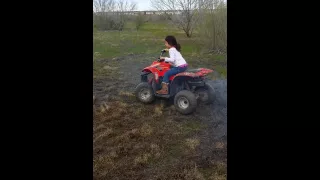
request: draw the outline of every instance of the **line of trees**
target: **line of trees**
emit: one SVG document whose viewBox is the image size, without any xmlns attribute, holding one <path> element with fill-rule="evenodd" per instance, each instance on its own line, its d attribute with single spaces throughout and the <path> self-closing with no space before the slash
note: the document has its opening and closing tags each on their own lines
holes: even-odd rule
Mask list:
<svg viewBox="0 0 320 180">
<path fill-rule="evenodd" d="M 171 15 L 167 15 L 169 20 L 180 29 L 184 31 L 187 37 L 191 37 L 196 29 L 199 33 L 201 39 L 210 50 L 220 52 L 226 52 L 227 48 L 227 3 L 223 0 L 151 0 L 152 5 L 155 9 L 160 10 L 170 10 L 179 11 L 182 13 Z"/>
<path fill-rule="evenodd" d="M 169 10 L 174 11 L 180 11 L 176 14 L 168 14 L 158 15 L 159 19 L 163 19 L 163 17 L 173 25 L 185 32 L 186 37 L 191 38 L 196 31 L 200 39 L 205 45 L 209 49 L 213 51 L 226 52 L 227 46 L 227 5 L 225 0 L 150 0 L 153 8 L 163 11 Z M 147 21 L 146 16 L 141 14 L 133 16 L 127 15 L 120 12 L 136 10 L 137 5 L 134 2 L 126 0 L 93 0 L 94 4 L 94 12 L 93 19 L 95 28 L 102 30 L 123 30 L 124 26 L 129 19 L 133 20 L 134 23 L 137 30 Z"/>
<path fill-rule="evenodd" d="M 136 3 L 126 0 L 93 0 L 93 9 L 94 7 L 93 19 L 94 27 L 100 30 L 123 30 L 124 26 L 128 19 L 127 15 L 121 12 L 128 11 L 132 11 L 136 9 Z"/>
</svg>

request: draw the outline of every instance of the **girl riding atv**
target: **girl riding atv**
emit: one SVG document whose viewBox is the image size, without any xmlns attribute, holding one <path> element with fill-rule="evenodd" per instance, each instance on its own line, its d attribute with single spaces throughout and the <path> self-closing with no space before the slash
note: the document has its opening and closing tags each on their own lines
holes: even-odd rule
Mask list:
<svg viewBox="0 0 320 180">
<path fill-rule="evenodd" d="M 169 77 L 185 71 L 187 70 L 188 65 L 184 58 L 182 56 L 180 52 L 181 51 L 181 47 L 180 44 L 178 44 L 175 37 L 173 36 L 167 36 L 165 39 L 165 46 L 167 47 L 166 51 L 169 51 L 169 56 L 171 57 L 160 57 L 160 60 L 164 60 L 165 62 L 169 62 L 173 67 L 168 71 L 164 74 L 164 77 L 162 83 L 162 88 L 155 93 L 160 94 L 168 94 L 168 91 Z"/>
</svg>

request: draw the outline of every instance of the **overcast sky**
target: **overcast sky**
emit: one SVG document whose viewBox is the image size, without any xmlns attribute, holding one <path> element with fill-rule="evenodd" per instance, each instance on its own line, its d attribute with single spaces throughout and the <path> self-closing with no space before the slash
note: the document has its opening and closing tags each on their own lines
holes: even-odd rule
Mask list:
<svg viewBox="0 0 320 180">
<path fill-rule="evenodd" d="M 151 10 L 155 10 L 153 7 L 152 9 L 151 2 L 149 2 L 153 0 L 127 0 L 129 1 L 137 3 L 137 8 L 136 10 L 140 11 Z"/>
<path fill-rule="evenodd" d="M 150 0 L 131 0 L 129 1 L 133 1 L 137 3 L 137 9 L 138 11 L 149 10 L 153 10 L 153 8 L 151 6 Z"/>
</svg>

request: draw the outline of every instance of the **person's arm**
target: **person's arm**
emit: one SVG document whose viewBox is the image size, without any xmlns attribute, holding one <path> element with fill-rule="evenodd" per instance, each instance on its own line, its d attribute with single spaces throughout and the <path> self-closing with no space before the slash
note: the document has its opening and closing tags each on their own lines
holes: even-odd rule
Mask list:
<svg viewBox="0 0 320 180">
<path fill-rule="evenodd" d="M 167 62 L 171 62 L 172 64 L 175 60 L 175 54 L 173 50 L 169 50 L 169 57 L 165 57 L 164 60 Z"/>
</svg>

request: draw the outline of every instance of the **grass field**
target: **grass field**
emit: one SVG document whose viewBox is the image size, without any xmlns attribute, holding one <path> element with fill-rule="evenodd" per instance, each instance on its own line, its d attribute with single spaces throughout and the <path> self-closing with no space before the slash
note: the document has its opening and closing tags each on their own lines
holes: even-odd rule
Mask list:
<svg viewBox="0 0 320 180">
<path fill-rule="evenodd" d="M 195 32 L 192 38 L 187 38 L 184 33 L 184 32 L 168 25 L 167 23 L 147 23 L 143 25 L 139 31 L 134 30 L 134 24 L 129 23 L 124 31 L 110 31 L 104 32 L 94 31 L 94 59 L 109 59 L 132 54 L 153 54 L 155 57 L 160 55 L 160 50 L 164 49 L 164 38 L 168 35 L 174 35 L 182 47 L 182 54 L 191 67 L 196 66 L 200 63 L 204 66 L 209 68 L 213 68 L 223 77 L 227 77 L 226 59 L 225 55 L 210 54 L 205 52 L 205 49 L 203 44 L 197 40 L 199 38 Z"/>
<path fill-rule="evenodd" d="M 171 101 L 159 100 L 152 104 L 146 105 L 137 102 L 133 94 L 134 87 L 139 81 L 140 70 L 160 55 L 160 50 L 164 48 L 164 36 L 169 35 L 174 35 L 182 46 L 182 54 L 188 62 L 192 68 L 201 67 L 213 68 L 218 72 L 210 78 L 226 79 L 226 55 L 205 54 L 201 44 L 197 40 L 197 35 L 190 39 L 185 37 L 182 31 L 169 27 L 164 23 L 146 23 L 139 31 L 135 31 L 132 24 L 128 24 L 124 32 L 114 31 L 103 32 L 94 30 L 93 39 L 94 64 L 93 89 L 94 96 L 93 143 L 94 179 L 104 180 L 119 179 L 133 180 L 170 179 L 200 180 L 204 179 L 217 180 L 226 180 L 227 143 L 226 138 L 226 130 L 222 128 L 226 126 L 226 105 L 220 102 L 210 106 L 200 106 L 193 115 L 183 116 L 176 111 Z M 226 89 L 219 93 L 226 93 Z"/>
</svg>

